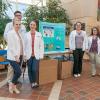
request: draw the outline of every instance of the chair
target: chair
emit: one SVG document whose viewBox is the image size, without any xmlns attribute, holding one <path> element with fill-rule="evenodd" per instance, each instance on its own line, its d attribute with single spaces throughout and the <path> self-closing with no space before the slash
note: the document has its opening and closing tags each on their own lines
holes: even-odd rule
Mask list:
<svg viewBox="0 0 100 100">
<path fill-rule="evenodd" d="M 6 58 L 7 56 L 7 50 L 0 50 L 0 65 L 8 65 L 9 63 Z"/>
</svg>

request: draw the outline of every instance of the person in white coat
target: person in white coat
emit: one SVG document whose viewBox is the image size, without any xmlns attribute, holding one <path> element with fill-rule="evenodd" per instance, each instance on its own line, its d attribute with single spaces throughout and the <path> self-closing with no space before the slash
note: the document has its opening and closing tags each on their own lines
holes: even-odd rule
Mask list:
<svg viewBox="0 0 100 100">
<path fill-rule="evenodd" d="M 30 26 L 30 30 L 27 34 L 26 32 L 25 41 L 26 42 L 25 45 L 26 43 L 25 48 L 25 52 L 27 61 L 28 69 L 28 74 L 32 89 L 33 88 L 39 86 L 38 81 L 37 83 L 38 79 L 39 65 L 39 60 L 42 59 L 43 59 L 44 55 L 44 44 L 43 40 L 42 35 L 41 33 L 36 31 L 37 26 L 35 21 L 32 21 L 29 26 Z"/>
<path fill-rule="evenodd" d="M 19 30 L 20 30 L 21 22 L 22 21 L 19 21 L 16 17 L 13 21 L 13 26 L 15 27 L 11 30 L 9 32 L 7 35 L 7 43 L 8 47 L 7 54 L 7 59 L 10 63 L 11 67 L 12 67 L 14 72 L 13 77 L 10 83 L 9 84 L 9 92 L 11 93 L 15 93 L 13 92 L 17 93 L 21 93 L 20 92 L 16 87 L 16 86 L 18 79 L 21 75 L 21 68 L 20 67 L 22 62 L 23 56 L 24 54 L 25 56 L 24 49 L 24 41 L 21 34 Z"/>
<path fill-rule="evenodd" d="M 92 76 L 95 76 L 96 74 L 96 67 L 98 66 L 100 70 L 100 38 L 99 29 L 97 27 L 93 27 L 91 30 L 91 34 L 88 38 L 88 53 L 90 58 L 91 66 L 91 70 L 92 68 L 91 72 Z M 100 71 L 99 69 L 99 74 L 97 75 L 100 75 Z"/>
<path fill-rule="evenodd" d="M 82 72 L 82 61 L 84 53 L 84 51 L 88 49 L 88 45 L 86 32 L 82 30 L 82 26 L 81 22 L 77 22 L 75 27 L 76 29 L 70 33 L 69 40 L 69 46 L 70 50 L 73 54 L 74 61 L 73 68 L 73 73 L 74 77 L 80 77 Z"/>
<path fill-rule="evenodd" d="M 9 31 L 13 29 L 13 21 L 8 23 L 7 24 L 5 28 L 4 34 L 4 38 L 7 42 L 7 35 Z M 14 18 L 17 17 L 21 22 L 22 17 L 22 13 L 19 11 L 15 11 L 14 14 Z M 26 33 L 26 29 L 24 25 L 22 24 L 21 23 L 20 31 L 22 36 Z"/>
<path fill-rule="evenodd" d="M 4 38 L 7 42 L 7 36 L 10 30 L 11 31 L 13 28 L 13 21 L 8 23 L 7 24 L 5 28 L 4 34 Z M 7 82 L 10 83 L 10 81 L 11 81 L 13 76 L 13 72 L 14 72 L 10 64 L 8 67 L 7 80 Z M 17 19 L 21 21 L 22 17 L 22 13 L 19 11 L 15 11 L 14 14 L 14 18 L 19 18 Z M 20 29 L 21 30 L 19 30 L 23 38 L 24 38 L 25 32 L 26 34 L 26 29 L 24 25 L 22 24 L 21 23 Z"/>
</svg>

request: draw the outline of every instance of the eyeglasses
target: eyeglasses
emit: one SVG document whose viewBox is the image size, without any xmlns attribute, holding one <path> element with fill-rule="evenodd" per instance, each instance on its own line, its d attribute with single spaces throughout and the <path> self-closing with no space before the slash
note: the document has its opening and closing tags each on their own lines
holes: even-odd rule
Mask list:
<svg viewBox="0 0 100 100">
<path fill-rule="evenodd" d="M 82 26 L 79 24 L 75 25 L 78 26 Z"/>
<path fill-rule="evenodd" d="M 14 24 L 18 26 L 19 25 L 20 26 L 22 24 Z"/>
<path fill-rule="evenodd" d="M 23 16 L 21 15 L 14 15 L 17 16 Z"/>
<path fill-rule="evenodd" d="M 98 30 L 94 30 L 92 31 L 96 31 Z"/>
</svg>

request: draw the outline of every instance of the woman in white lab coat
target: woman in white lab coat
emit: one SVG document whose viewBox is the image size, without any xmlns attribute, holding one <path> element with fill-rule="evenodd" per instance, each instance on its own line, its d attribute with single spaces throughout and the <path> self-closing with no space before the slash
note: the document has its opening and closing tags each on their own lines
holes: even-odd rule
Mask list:
<svg viewBox="0 0 100 100">
<path fill-rule="evenodd" d="M 91 30 L 91 34 L 88 38 L 88 53 L 90 58 L 91 66 L 91 70 L 92 68 L 91 72 L 92 76 L 95 76 L 97 72 L 96 71 L 96 67 L 99 66 L 99 74 L 97 75 L 100 75 L 100 36 L 99 29 L 97 27 L 93 27 Z"/>
<path fill-rule="evenodd" d="M 35 21 L 31 21 L 30 26 L 29 24 L 30 28 L 30 30 L 27 34 L 26 32 L 25 40 L 26 44 L 25 42 L 26 46 L 25 44 L 25 50 L 27 62 L 28 68 L 28 74 L 32 89 L 33 88 L 38 86 L 38 81 L 37 83 L 38 79 L 39 65 L 39 60 L 43 58 L 44 54 L 44 44 L 43 40 L 42 35 L 41 33 L 36 31 L 37 26 Z"/>
<path fill-rule="evenodd" d="M 8 47 L 7 54 L 7 58 L 10 63 L 10 64 L 12 67 L 14 71 L 13 77 L 11 82 L 9 84 L 9 92 L 11 93 L 15 93 L 13 92 L 17 93 L 21 93 L 20 92 L 16 87 L 16 86 L 18 79 L 21 75 L 21 67 L 20 69 L 22 60 L 22 55 L 26 54 L 24 52 L 24 42 L 22 38 L 21 33 L 19 31 L 21 25 L 21 21 L 16 18 L 14 18 L 13 23 L 13 29 L 9 31 L 9 33 L 7 35 L 7 41 Z"/>
<path fill-rule="evenodd" d="M 82 61 L 84 53 L 84 51 L 88 49 L 88 45 L 86 32 L 82 30 L 82 26 L 81 22 L 77 22 L 75 26 L 76 29 L 74 30 L 70 33 L 69 42 L 70 51 L 73 52 L 74 63 L 73 66 L 73 73 L 74 77 L 80 77 L 82 72 Z"/>
</svg>

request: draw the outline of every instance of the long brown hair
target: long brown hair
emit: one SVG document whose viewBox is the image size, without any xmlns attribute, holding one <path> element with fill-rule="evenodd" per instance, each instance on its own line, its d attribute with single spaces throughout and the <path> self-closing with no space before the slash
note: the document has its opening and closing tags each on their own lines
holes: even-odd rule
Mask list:
<svg viewBox="0 0 100 100">
<path fill-rule="evenodd" d="M 93 35 L 93 29 L 96 29 L 97 31 L 97 35 L 100 39 L 100 33 L 98 28 L 97 27 L 93 27 L 92 29 L 91 27 L 91 35 Z"/>
</svg>

